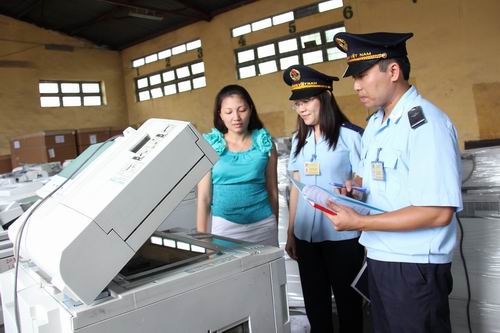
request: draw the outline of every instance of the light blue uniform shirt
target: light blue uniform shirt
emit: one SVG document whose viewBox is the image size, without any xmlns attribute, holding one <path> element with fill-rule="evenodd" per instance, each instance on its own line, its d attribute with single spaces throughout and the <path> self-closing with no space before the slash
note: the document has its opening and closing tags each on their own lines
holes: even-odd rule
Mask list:
<svg viewBox="0 0 500 333">
<path fill-rule="evenodd" d="M 319 142 L 315 143 L 314 131 L 311 131 L 306 140 L 306 143 L 299 154 L 294 158 L 297 142 L 295 135 L 292 140 L 292 147 L 288 167 L 289 172 L 298 171 L 300 175 L 301 182 L 307 185 L 317 185 L 326 189 L 333 190 L 331 183 L 335 182 L 342 183 L 346 180 L 352 178 L 352 171 L 357 170 L 358 166 L 361 144 L 361 129 L 354 125 L 348 124 L 341 127 L 338 141 L 335 150 L 330 149 L 326 140 L 323 136 Z M 359 237 L 360 233 L 356 231 L 336 231 L 330 220 L 324 216 L 322 212 L 310 206 L 300 194 L 298 199 L 294 224 L 294 233 L 297 238 L 311 242 L 319 242 L 327 240 L 334 241 L 351 239 Z M 305 175 L 304 170 L 304 162 L 320 162 L 320 175 Z"/>
<path fill-rule="evenodd" d="M 368 189 L 367 203 L 388 211 L 392 211 L 409 206 L 442 206 L 455 207 L 457 212 L 462 209 L 461 186 L 461 166 L 456 130 L 447 115 L 431 103 L 420 96 L 415 87 L 411 87 L 400 99 L 386 121 L 382 122 L 384 114 L 381 109 L 370 118 L 362 139 L 361 162 L 359 172 L 363 178 L 363 186 Z M 363 231 L 360 241 L 367 249 L 369 258 L 382 261 L 422 263 L 450 263 L 456 241 L 456 219 L 454 215 L 451 223 L 443 227 L 426 228 L 410 231 Z M 416 128 L 411 128 L 407 112 L 420 105 L 427 122 Z M 372 175 L 372 161 L 377 161 L 377 155 L 379 160 L 384 164 L 385 180 L 373 180 Z"/>
</svg>

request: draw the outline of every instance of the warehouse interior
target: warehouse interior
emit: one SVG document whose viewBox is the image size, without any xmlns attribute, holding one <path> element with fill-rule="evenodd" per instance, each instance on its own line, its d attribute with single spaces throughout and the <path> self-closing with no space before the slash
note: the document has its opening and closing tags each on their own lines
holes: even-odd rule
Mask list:
<svg viewBox="0 0 500 333">
<path fill-rule="evenodd" d="M 263 123 L 277 143 L 278 154 L 288 158 L 290 137 L 297 127 L 297 116 L 288 99 L 290 88 L 283 83 L 283 69 L 298 62 L 341 79 L 333 84 L 334 98 L 352 123 L 364 128 L 373 110 L 364 108 L 353 88 L 353 78 L 342 78 L 346 67 L 346 55 L 336 48 L 332 37 L 338 32 L 365 33 L 377 31 L 412 32 L 415 36 L 406 43 L 412 68 L 409 83 L 417 86 L 420 93 L 446 113 L 456 127 L 465 170 L 464 183 L 463 192 L 465 216 L 471 221 L 464 225 L 465 244 L 459 248 L 465 251 L 470 276 L 465 277 L 460 251 L 455 253 L 453 270 L 456 287 L 450 303 L 453 332 L 469 332 L 472 323 L 473 332 L 499 332 L 500 300 L 499 248 L 493 235 L 500 234 L 500 170 L 500 150 L 496 150 L 500 140 L 500 45 L 498 41 L 500 2 L 496 0 L 471 1 L 467 0 L 341 0 L 325 1 L 303 0 L 216 0 L 212 1 L 146 0 L 5 0 L 0 2 L 0 172 L 6 174 L 26 164 L 58 162 L 75 159 L 91 145 L 105 141 L 130 127 L 138 129 L 151 118 L 170 119 L 188 122 L 200 133 L 208 133 L 213 126 L 214 97 L 221 88 L 230 84 L 240 84 L 250 92 Z M 295 302 L 289 291 L 287 315 L 292 332 L 307 332 L 307 320 L 300 301 Z M 80 315 L 79 330 L 47 326 L 46 332 L 87 332 L 92 312 L 86 308 Z M 179 300 L 184 307 L 171 312 L 171 318 L 182 315 L 183 311 L 199 311 L 216 305 L 217 300 L 202 302 L 192 310 Z M 280 186 L 280 220 L 287 216 L 287 190 Z M 265 281 L 245 281 L 250 287 L 263 288 Z M 214 329 L 207 332 L 251 332 L 246 330 Z M 285 234 L 287 221 L 280 221 L 280 233 Z M 221 315 L 212 308 L 203 317 Z M 225 295 L 224 286 L 214 284 L 214 289 Z M 287 286 L 300 294 L 300 284 Z M 238 290 L 238 285 L 227 285 L 227 291 Z M 287 238 L 283 234 L 279 244 L 283 248 Z M 290 258 L 286 256 L 287 270 L 291 269 Z M 483 208 L 474 207 L 475 202 L 483 203 Z M 297 274 L 286 279 L 298 279 Z"/>
</svg>

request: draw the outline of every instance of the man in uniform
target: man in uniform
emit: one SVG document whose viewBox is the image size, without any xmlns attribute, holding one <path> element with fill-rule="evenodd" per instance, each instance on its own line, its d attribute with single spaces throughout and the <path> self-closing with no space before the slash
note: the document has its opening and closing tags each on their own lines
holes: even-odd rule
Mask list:
<svg viewBox="0 0 500 333">
<path fill-rule="evenodd" d="M 365 34 L 337 33 L 335 42 L 339 49 L 347 54 L 348 67 L 343 77 L 353 76 L 354 88 L 365 107 L 376 111 L 370 118 L 362 138 L 361 161 L 358 174 L 368 191 L 367 203 L 387 211 L 381 214 L 361 216 L 349 208 L 331 203 L 330 207 L 336 212 L 335 216 L 329 215 L 337 230 L 363 230 L 360 242 L 367 250 L 369 296 L 371 300 L 374 331 L 383 333 L 418 332 L 451 332 L 448 297 L 452 289 L 451 261 L 456 241 L 456 222 L 455 213 L 462 208 L 460 158 L 456 130 L 447 115 L 419 94 L 416 88 L 408 83 L 410 68 L 405 42 L 414 35 L 410 33 L 379 33 Z"/>
</svg>

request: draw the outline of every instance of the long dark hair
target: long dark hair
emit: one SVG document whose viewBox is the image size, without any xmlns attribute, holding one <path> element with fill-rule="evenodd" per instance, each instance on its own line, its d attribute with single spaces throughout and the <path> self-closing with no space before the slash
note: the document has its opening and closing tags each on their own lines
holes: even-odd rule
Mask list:
<svg viewBox="0 0 500 333">
<path fill-rule="evenodd" d="M 249 107 L 251 112 L 248 126 L 247 130 L 250 131 L 255 129 L 259 129 L 263 128 L 263 124 L 259 118 L 257 112 L 255 105 L 250 95 L 246 89 L 241 86 L 237 85 L 227 85 L 220 90 L 215 99 L 213 114 L 214 118 L 213 119 L 214 127 L 218 130 L 223 133 L 227 133 L 228 130 L 220 116 L 222 101 L 227 97 L 233 95 L 237 95 L 241 97 Z"/>
<path fill-rule="evenodd" d="M 322 134 L 326 139 L 328 143 L 329 149 L 335 149 L 337 144 L 340 133 L 340 128 L 343 123 L 349 122 L 348 118 L 345 115 L 340 109 L 333 95 L 329 91 L 325 91 L 316 97 L 318 97 L 320 101 L 320 107 L 319 120 L 320 130 Z M 296 139 L 298 140 L 294 156 L 296 158 L 306 143 L 306 139 L 313 129 L 313 126 L 309 126 L 305 124 L 302 118 L 298 115 L 297 122 L 297 132 Z"/>
</svg>

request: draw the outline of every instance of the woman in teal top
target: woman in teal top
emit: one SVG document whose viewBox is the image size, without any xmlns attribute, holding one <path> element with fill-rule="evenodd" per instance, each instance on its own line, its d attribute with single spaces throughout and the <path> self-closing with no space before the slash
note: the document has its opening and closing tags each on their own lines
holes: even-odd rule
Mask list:
<svg viewBox="0 0 500 333">
<path fill-rule="evenodd" d="M 220 158 L 211 171 L 198 184 L 197 230 L 203 232 L 208 232 L 210 219 L 212 223 L 211 233 L 247 241 L 277 246 L 278 191 L 277 186 L 277 155 L 269 132 L 264 128 L 259 118 L 254 104 L 249 94 L 243 87 L 236 85 L 230 85 L 223 88 L 216 97 L 214 111 L 214 127 L 211 132 L 203 136 L 217 152 Z"/>
</svg>

